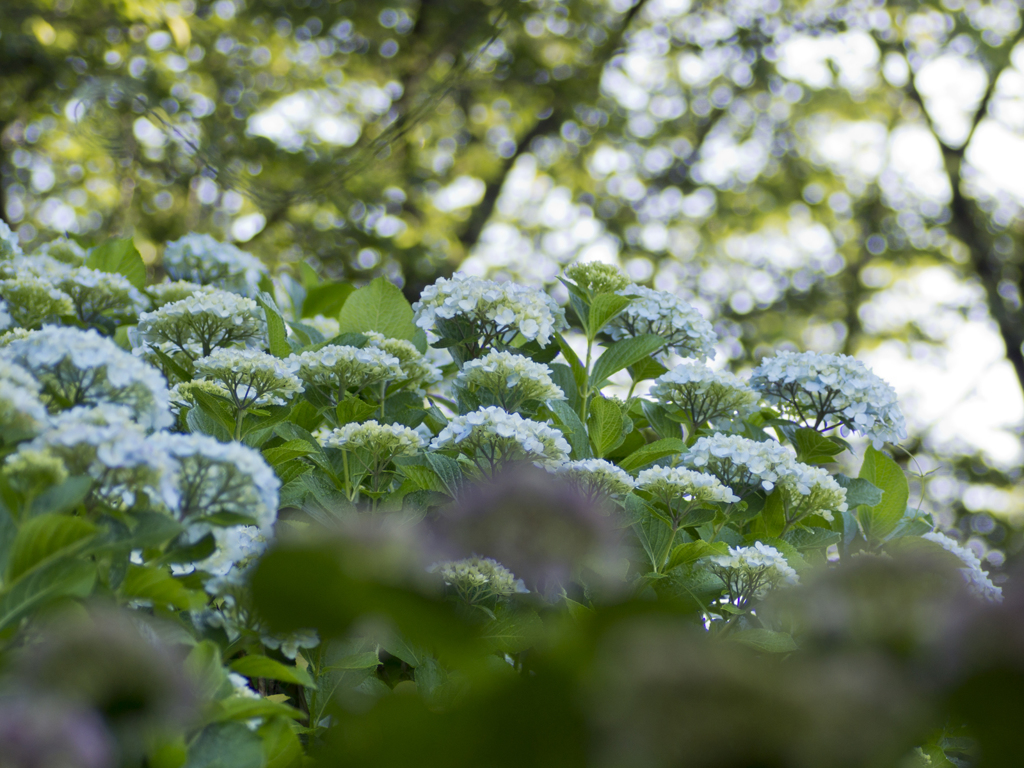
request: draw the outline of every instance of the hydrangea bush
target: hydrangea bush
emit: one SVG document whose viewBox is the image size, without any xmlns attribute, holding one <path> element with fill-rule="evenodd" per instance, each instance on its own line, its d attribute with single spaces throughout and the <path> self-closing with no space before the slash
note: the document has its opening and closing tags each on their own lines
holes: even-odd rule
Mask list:
<svg viewBox="0 0 1024 768">
<path fill-rule="evenodd" d="M 176 734 L 150 737 L 142 749 L 152 765 L 204 764 L 203 751 L 233 723 L 258 743 L 266 765 L 284 768 L 329 742 L 346 701 L 361 712 L 408 682 L 433 712 L 455 711 L 472 674 L 532 674 L 529 660 L 558 633 L 624 601 L 674 607 L 704 637 L 761 655 L 800 652 L 802 627 L 763 607 L 817 572 L 842 572 L 867 558 L 881 561 L 913 552 L 946 564 L 980 605 L 1003 599 L 976 557 L 918 511 L 901 468 L 884 448 L 907 435 L 894 391 L 860 362 L 842 355 L 784 353 L 763 359 L 747 377 L 707 367 L 717 341 L 711 324 L 679 297 L 637 285 L 608 264 L 576 264 L 565 271 L 570 305 L 561 308 L 545 291 L 458 274 L 429 286 L 412 306 L 382 277 L 364 286 L 310 284 L 283 310 L 274 299 L 286 293 L 252 256 L 207 236 L 191 235 L 165 247 L 163 282 L 152 282 L 130 242 L 113 241 L 88 251 L 66 240 L 24 255 L 13 240 L 0 249 L 0 507 L 4 571 L 0 595 L 0 639 L 13 649 L 29 637 L 53 602 L 116 601 L 187 649 L 186 667 L 203 699 L 203 715 Z M 515 492 L 488 496 L 487 484 L 524 471 Z M 572 328 L 587 348 L 567 341 Z"/>
</svg>

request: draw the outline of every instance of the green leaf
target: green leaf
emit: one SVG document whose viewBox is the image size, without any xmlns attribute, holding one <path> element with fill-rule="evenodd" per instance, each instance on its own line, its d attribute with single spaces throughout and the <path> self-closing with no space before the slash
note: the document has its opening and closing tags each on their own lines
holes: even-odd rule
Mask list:
<svg viewBox="0 0 1024 768">
<path fill-rule="evenodd" d="M 668 556 L 672 541 L 672 531 L 666 523 L 656 516 L 648 504 L 638 496 L 631 493 L 624 498 L 625 511 L 633 523 L 633 529 L 649 559 L 653 570 L 660 572 Z"/>
<path fill-rule="evenodd" d="M 859 477 L 870 482 L 882 491 L 882 499 L 877 505 L 871 506 L 863 505 L 858 508 L 858 517 L 868 539 L 872 541 L 882 540 L 894 530 L 904 516 L 909 498 L 909 486 L 904 472 L 894 460 L 884 453 L 869 446 L 866 450 Z"/>
<path fill-rule="evenodd" d="M 797 461 L 808 464 L 821 464 L 833 462 L 835 456 L 843 452 L 842 447 L 813 429 L 802 428 L 795 431 L 793 439 L 794 446 L 797 451 Z"/>
<path fill-rule="evenodd" d="M 242 723 L 228 722 L 209 725 L 202 731 L 190 746 L 188 758 L 185 768 L 263 768 L 263 753 L 262 740 Z"/>
<path fill-rule="evenodd" d="M 248 655 L 235 659 L 230 663 L 230 667 L 233 671 L 251 678 L 266 678 L 299 685 L 310 688 L 316 688 L 316 684 L 307 671 L 296 666 L 288 666 L 266 656 L 258 655 Z"/>
<path fill-rule="evenodd" d="M 272 296 L 266 292 L 260 291 L 255 298 L 257 302 L 263 309 L 266 317 L 268 336 L 268 345 L 270 353 L 274 356 L 280 358 L 288 357 L 292 352 L 291 346 L 288 344 L 286 324 Z"/>
<path fill-rule="evenodd" d="M 652 428 L 660 437 L 670 439 L 682 439 L 682 429 L 679 423 L 670 418 L 665 408 L 657 403 L 645 399 L 640 401 L 643 413 Z"/>
<path fill-rule="evenodd" d="M 32 515 L 47 513 L 63 513 L 71 510 L 78 506 L 88 495 L 94 483 L 93 478 L 86 476 L 72 476 L 59 485 L 48 489 L 38 496 L 32 503 L 30 511 Z"/>
<path fill-rule="evenodd" d="M 189 409 L 185 419 L 190 432 L 210 436 L 221 442 L 228 442 L 232 441 L 232 435 L 219 419 L 213 416 L 202 406 L 198 406 Z"/>
<path fill-rule="evenodd" d="M 640 336 L 621 340 L 606 348 L 594 365 L 589 378 L 589 384 L 594 387 L 601 387 L 606 379 L 618 371 L 636 363 L 664 347 L 665 341 L 659 336 L 651 334 L 646 334 Z"/>
<path fill-rule="evenodd" d="M 22 578 L 12 584 L 0 594 L 0 631 L 4 630 L 32 611 L 53 599 L 66 596 L 85 597 L 91 593 L 96 576 L 95 565 L 84 561 L 61 559 L 25 574 Z"/>
<path fill-rule="evenodd" d="M 839 542 L 842 537 L 842 533 L 826 528 L 815 527 L 811 528 L 797 528 L 786 533 L 784 538 L 799 550 L 821 549 Z"/>
<path fill-rule="evenodd" d="M 210 714 L 208 720 L 213 722 L 236 721 L 246 721 L 256 717 L 285 717 L 295 719 L 301 719 L 305 717 L 304 713 L 293 707 L 264 698 L 257 699 L 245 697 L 231 697 L 217 702 Z"/>
<path fill-rule="evenodd" d="M 330 671 L 353 670 L 373 669 L 380 665 L 378 650 L 365 652 L 357 653 L 343 657 L 324 669 L 323 672 Z M 400 656 L 398 657 L 414 666 L 416 665 L 404 658 Z"/>
<path fill-rule="evenodd" d="M 550 401 L 548 406 L 554 417 L 556 422 L 572 449 L 571 456 L 574 460 L 585 459 L 593 457 L 587 432 L 575 411 L 564 401 Z"/>
<path fill-rule="evenodd" d="M 660 363 L 652 358 L 648 357 L 641 360 L 629 366 L 629 371 L 633 380 L 637 382 L 649 379 L 653 379 L 667 373 L 668 369 Z"/>
<path fill-rule="evenodd" d="M 306 318 L 321 315 L 331 318 L 337 318 L 347 300 L 354 291 L 354 286 L 347 283 L 328 283 L 308 287 L 306 297 L 302 305 L 302 317 Z"/>
<path fill-rule="evenodd" d="M 539 615 L 532 609 L 507 609 L 499 612 L 496 618 L 485 627 L 481 637 L 490 650 L 506 653 L 517 653 L 533 646 L 544 636 L 544 625 Z"/>
<path fill-rule="evenodd" d="M 189 653 L 184 662 L 185 671 L 192 683 L 198 698 L 205 700 L 212 698 L 227 680 L 219 646 L 211 640 L 204 640 L 196 645 Z"/>
<path fill-rule="evenodd" d="M 555 334 L 555 339 L 563 356 L 568 364 L 570 368 L 577 387 L 578 396 L 581 397 L 586 394 L 588 381 L 587 372 L 583 364 L 572 348 L 561 334 Z"/>
<path fill-rule="evenodd" d="M 612 293 L 604 293 L 596 296 L 590 304 L 587 325 L 588 336 L 592 341 L 609 322 L 631 303 L 631 299 Z"/>
<path fill-rule="evenodd" d="M 205 606 L 209 599 L 205 592 L 189 589 L 180 581 L 176 579 L 164 568 L 129 564 L 127 573 L 119 591 L 126 598 L 142 599 L 151 601 L 155 607 L 172 606 L 180 610 L 199 610 Z"/>
<path fill-rule="evenodd" d="M 566 398 L 563 402 L 575 411 L 578 407 L 579 399 L 578 385 L 573 375 L 572 369 L 568 365 L 561 363 L 551 363 L 547 365 L 551 373 L 552 381 L 562 390 Z"/>
<path fill-rule="evenodd" d="M 670 438 L 665 438 L 645 445 L 620 461 L 619 465 L 624 471 L 632 472 L 664 457 L 685 452 L 687 448 L 685 443 L 682 439 Z"/>
<path fill-rule="evenodd" d="M 282 718 L 274 718 L 262 726 L 258 732 L 262 739 L 264 762 L 262 768 L 288 768 L 293 765 L 299 765 L 302 757 L 302 745 L 289 722 Z"/>
<path fill-rule="evenodd" d="M 142 289 L 146 284 L 146 266 L 134 244 L 131 238 L 109 240 L 92 249 L 85 262 L 85 266 L 102 272 L 119 274 L 125 277 L 135 288 Z"/>
<path fill-rule="evenodd" d="M 449 495 L 456 498 L 461 491 L 464 481 L 461 467 L 456 460 L 442 454 L 427 451 L 424 456 L 444 485 Z"/>
<path fill-rule="evenodd" d="M 66 553 L 94 536 L 98 527 L 83 519 L 64 515 L 42 514 L 28 519 L 19 529 L 12 548 L 7 570 L 7 581 L 12 582 L 20 576 L 47 559 L 61 553 Z"/>
<path fill-rule="evenodd" d="M 705 557 L 716 555 L 728 555 L 728 545 L 724 542 L 709 543 L 701 540 L 678 545 L 673 548 L 665 568 L 666 572 L 680 566 L 689 564 Z"/>
<path fill-rule="evenodd" d="M 403 475 L 411 480 L 418 488 L 443 493 L 447 492 L 447 487 L 441 480 L 433 469 L 429 467 L 421 465 L 402 465 L 399 468 Z"/>
<path fill-rule="evenodd" d="M 871 507 L 878 505 L 882 499 L 882 490 L 864 478 L 852 478 L 838 473 L 833 476 L 837 483 L 846 489 L 846 501 L 850 509 L 863 505 Z"/>
<path fill-rule="evenodd" d="M 590 405 L 590 411 L 587 421 L 587 429 L 595 455 L 600 458 L 622 441 L 623 437 L 623 421 L 621 409 L 616 403 L 599 396 L 595 396 Z"/>
<path fill-rule="evenodd" d="M 348 393 L 345 398 L 336 408 L 336 415 L 339 425 L 342 425 L 353 422 L 361 422 L 371 417 L 378 409 L 378 407 Z"/>
<path fill-rule="evenodd" d="M 412 340 L 417 330 L 413 322 L 413 310 L 399 288 L 382 276 L 376 278 L 367 285 L 353 292 L 344 304 L 339 315 L 340 333 L 372 331 L 377 331 L 389 338 Z"/>
<path fill-rule="evenodd" d="M 262 454 L 265 459 L 271 466 L 276 468 L 280 465 L 293 460 L 299 457 L 306 456 L 315 449 L 304 440 L 296 439 L 287 441 L 281 445 L 263 450 Z"/>
<path fill-rule="evenodd" d="M 762 628 L 753 628 L 751 629 L 742 629 L 734 632 L 727 637 L 729 641 L 747 646 L 761 652 L 768 653 L 788 653 L 800 650 L 790 633 L 778 632 Z"/>
<path fill-rule="evenodd" d="M 767 496 L 762 513 L 762 517 L 767 535 L 773 537 L 781 536 L 786 524 L 786 515 L 784 503 L 781 490 L 777 488 Z"/>
</svg>

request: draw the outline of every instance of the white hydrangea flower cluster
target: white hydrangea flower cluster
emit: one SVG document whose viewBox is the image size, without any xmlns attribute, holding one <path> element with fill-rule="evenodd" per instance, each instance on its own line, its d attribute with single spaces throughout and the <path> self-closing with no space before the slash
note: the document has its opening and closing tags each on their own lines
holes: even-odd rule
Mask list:
<svg viewBox="0 0 1024 768">
<path fill-rule="evenodd" d="M 736 415 L 742 418 L 750 414 L 755 408 L 761 396 L 748 386 L 740 377 L 728 372 L 716 372 L 698 362 L 683 362 L 655 380 L 649 394 L 672 413 L 682 413 L 692 425 L 698 426 L 714 420 Z"/>
<path fill-rule="evenodd" d="M 631 303 L 607 325 L 607 332 L 616 340 L 634 337 L 645 334 L 657 334 L 665 339 L 665 347 L 655 356 L 664 359 L 665 353 L 674 352 L 682 357 L 696 358 L 702 361 L 714 357 L 717 337 L 710 323 L 692 306 L 680 298 L 670 293 L 633 285 L 616 292 L 621 296 L 632 299 Z"/>
<path fill-rule="evenodd" d="M 181 301 L 192 296 L 197 293 L 215 293 L 218 289 L 212 286 L 182 280 L 174 281 L 167 281 L 151 285 L 146 289 L 154 309 L 158 309 L 166 305 Z"/>
<path fill-rule="evenodd" d="M 303 385 L 296 373 L 298 366 L 293 358 L 282 359 L 258 350 L 235 348 L 216 348 L 210 354 L 195 361 L 195 379 L 218 382 L 227 390 L 229 397 L 238 410 L 273 405 L 283 405 L 295 395 L 304 391 Z"/>
<path fill-rule="evenodd" d="M 386 457 L 388 461 L 400 455 L 413 455 L 424 446 L 424 440 L 416 431 L 402 424 L 379 424 L 375 419 L 359 423 L 350 423 L 334 429 L 321 429 L 314 436 L 323 447 L 345 450 L 366 450 L 379 457 Z"/>
<path fill-rule="evenodd" d="M 82 266 L 68 269 L 55 282 L 55 286 L 70 298 L 74 306 L 75 314 L 84 323 L 92 323 L 102 316 L 108 316 L 119 321 L 134 320 L 138 314 L 148 308 L 149 300 L 126 278 L 119 274 L 104 272 Z"/>
<path fill-rule="evenodd" d="M 989 602 L 1003 602 L 1002 589 L 993 583 L 987 573 L 983 570 L 981 561 L 970 549 L 961 545 L 955 540 L 938 531 L 923 534 L 922 538 L 938 544 L 961 560 L 965 566 L 960 571 L 970 591 L 977 596 Z"/>
<path fill-rule="evenodd" d="M 436 451 L 454 447 L 466 455 L 487 475 L 493 475 L 506 462 L 518 459 L 529 459 L 542 466 L 556 466 L 568 460 L 571 449 L 561 432 L 546 424 L 530 420 L 495 406 L 488 406 L 464 415 L 454 417 L 430 443 L 430 449 Z"/>
<path fill-rule="evenodd" d="M 816 430 L 824 431 L 841 425 L 872 439 L 875 449 L 880 449 L 885 441 L 894 442 L 907 438 L 906 425 L 895 390 L 858 360 L 850 356 L 809 352 L 780 352 L 776 356 L 764 359 L 753 372 L 750 383 L 770 403 L 777 406 L 787 416 L 799 421 Z"/>
<path fill-rule="evenodd" d="M 847 510 L 846 491 L 823 469 L 798 462 L 792 452 L 775 441 L 755 441 L 740 436 L 717 434 L 711 437 L 701 437 L 683 457 L 683 462 L 704 469 L 743 496 L 748 489 L 758 486 L 769 492 L 779 485 L 787 511 L 788 522 L 792 523 L 812 514 L 818 514 L 830 522 L 836 512 Z"/>
<path fill-rule="evenodd" d="M 405 375 L 396 356 L 376 347 L 359 348 L 352 346 L 327 345 L 317 350 L 290 356 L 288 359 L 301 380 L 308 386 L 324 387 L 338 403 L 343 399 L 346 391 L 360 392 L 365 387 L 387 381 L 402 380 Z"/>
<path fill-rule="evenodd" d="M 636 482 L 629 474 L 614 464 L 604 459 L 585 459 L 571 461 L 549 468 L 549 471 L 564 477 L 571 486 L 586 499 L 595 500 L 618 496 L 625 496 L 635 488 Z"/>
<path fill-rule="evenodd" d="M 729 554 L 712 556 L 707 559 L 725 584 L 730 597 L 743 603 L 763 596 L 772 588 L 799 584 L 799 576 L 780 552 L 775 548 L 758 541 L 751 546 L 741 547 L 729 547 Z"/>
<path fill-rule="evenodd" d="M 31 496 L 35 496 L 48 489 L 61 484 L 68 479 L 69 473 L 63 461 L 48 449 L 37 449 L 21 446 L 17 451 L 7 457 L 2 466 L 2 474 L 9 485 L 16 491 Z"/>
<path fill-rule="evenodd" d="M 152 442 L 176 461 L 179 502 L 175 510 L 181 519 L 225 513 L 244 515 L 254 519 L 258 528 L 265 531 L 274 524 L 278 508 L 280 481 L 259 452 L 240 443 L 223 443 L 204 435 L 161 432 L 153 436 Z"/>
<path fill-rule="evenodd" d="M 169 394 L 166 382 L 158 370 L 139 360 L 93 330 L 82 330 L 72 327 L 49 326 L 23 338 L 12 341 L 0 353 L 0 359 L 21 365 L 38 380 L 52 410 L 82 405 L 116 404 L 129 408 L 135 420 L 148 431 L 169 427 L 174 421 L 169 408 Z"/>
<path fill-rule="evenodd" d="M 130 506 L 135 503 L 139 493 L 144 492 L 161 502 L 166 510 L 173 511 L 178 507 L 180 497 L 177 486 L 177 464 L 133 419 L 131 411 L 121 406 L 102 404 L 92 407 L 77 407 L 52 417 L 50 426 L 34 439 L 19 446 L 19 451 L 28 450 L 46 451 L 61 459 L 72 474 L 90 476 L 98 483 L 95 495 L 109 505 Z"/>
<path fill-rule="evenodd" d="M 443 337 L 444 322 L 458 318 L 470 324 L 473 330 L 470 334 L 483 339 L 483 346 L 490 346 L 493 342 L 510 343 L 518 331 L 525 338 L 545 346 L 550 342 L 552 334 L 567 327 L 563 311 L 546 292 L 510 282 L 500 283 L 456 272 L 451 279 L 440 278 L 422 291 L 420 300 L 413 304 L 415 324 L 422 329 L 439 332 Z"/>
<path fill-rule="evenodd" d="M 522 403 L 533 400 L 543 402 L 566 399 L 564 393 L 551 379 L 551 369 L 546 365 L 535 362 L 524 356 L 505 351 L 493 350 L 483 357 L 466 362 L 457 375 L 454 384 L 458 388 L 471 393 L 482 390 L 491 394 L 497 403 L 507 410 L 517 410 Z"/>
<path fill-rule="evenodd" d="M 69 316 L 75 314 L 75 307 L 70 297 L 47 280 L 31 274 L 25 274 L 0 281 L 0 296 L 7 304 L 7 311 L 15 323 L 25 328 L 35 327 L 47 319 L 53 317 Z"/>
<path fill-rule="evenodd" d="M 23 439 L 37 435 L 49 422 L 49 414 L 39 395 L 40 384 L 25 369 L 15 363 L 7 361 L 4 356 L 0 354 L 0 435 L 8 439 Z"/>
<path fill-rule="evenodd" d="M 192 233 L 166 245 L 163 256 L 163 266 L 173 280 L 184 280 L 204 284 L 216 284 L 222 289 L 254 297 L 262 277 L 268 273 L 267 267 L 256 257 L 231 244 L 221 242 L 209 235 Z"/>
<path fill-rule="evenodd" d="M 139 353 L 144 354 L 146 347 L 152 346 L 182 353 L 192 359 L 209 355 L 214 349 L 242 345 L 248 348 L 261 347 L 266 337 L 266 321 L 263 311 L 254 300 L 221 290 L 196 293 L 184 299 L 166 304 L 154 311 L 140 314 L 132 345 L 140 348 Z"/>
<path fill-rule="evenodd" d="M 21 256 L 23 252 L 19 240 L 18 235 L 11 230 L 4 220 L 0 220 L 0 260 L 6 260 Z"/>
<path fill-rule="evenodd" d="M 741 500 L 715 476 L 680 467 L 655 466 L 640 472 L 636 482 L 637 487 L 646 491 L 659 498 L 668 500 L 681 498 L 687 501 L 733 503 Z"/>
<path fill-rule="evenodd" d="M 795 455 L 777 441 L 756 441 L 736 435 L 724 435 L 719 433 L 712 436 L 699 438 L 682 458 L 684 463 L 713 474 L 724 484 L 736 490 L 744 490 L 758 485 L 771 492 L 781 475 L 785 475 L 795 461 Z"/>
<path fill-rule="evenodd" d="M 35 249 L 33 256 L 45 256 L 72 266 L 80 266 L 84 264 L 89 255 L 90 251 L 84 248 L 72 239 L 62 236 L 42 244 Z"/>
<path fill-rule="evenodd" d="M 442 562 L 431 567 L 431 570 L 439 573 L 447 586 L 451 587 L 462 600 L 469 604 L 475 604 L 509 596 L 517 591 L 516 578 L 511 571 L 493 559 L 475 557 L 461 560 Z"/>
<path fill-rule="evenodd" d="M 443 379 L 442 374 L 439 368 L 423 355 L 412 342 L 402 339 L 387 338 L 381 333 L 370 331 L 363 333 L 367 338 L 367 347 L 381 350 L 397 358 L 402 372 L 402 377 L 395 382 L 407 386 L 418 394 L 425 394 L 427 388 Z"/>
<path fill-rule="evenodd" d="M 614 293 L 627 288 L 632 284 L 629 278 L 618 266 L 596 261 L 573 263 L 565 269 L 565 276 L 581 289 L 592 297 L 604 293 Z"/>
<path fill-rule="evenodd" d="M 182 408 L 191 408 L 195 406 L 197 401 L 196 392 L 201 392 L 222 400 L 231 400 L 230 394 L 226 388 L 217 381 L 199 380 L 180 382 L 170 388 L 169 393 L 172 412 L 179 413 Z"/>
</svg>

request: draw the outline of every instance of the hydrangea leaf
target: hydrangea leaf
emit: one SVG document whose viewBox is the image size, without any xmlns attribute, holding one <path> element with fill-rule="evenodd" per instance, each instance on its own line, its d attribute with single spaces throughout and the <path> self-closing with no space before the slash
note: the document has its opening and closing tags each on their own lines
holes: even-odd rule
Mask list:
<svg viewBox="0 0 1024 768">
<path fill-rule="evenodd" d="M 88 521 L 78 517 L 53 514 L 41 514 L 28 519 L 19 529 L 11 551 L 7 572 L 7 581 L 12 581 L 49 558 L 71 551 L 95 535 L 97 527 Z"/>
<path fill-rule="evenodd" d="M 96 577 L 95 565 L 81 560 L 60 559 L 48 565 L 25 574 L 22 578 L 10 585 L 0 596 L 0 632 L 12 625 L 30 612 L 54 599 L 61 597 L 85 597 L 91 593 Z"/>
<path fill-rule="evenodd" d="M 591 340 L 596 337 L 610 321 L 632 302 L 629 298 L 612 293 L 603 293 L 594 298 L 589 308 L 589 315 L 587 327 L 588 336 Z"/>
<path fill-rule="evenodd" d="M 802 428 L 795 431 L 793 437 L 793 442 L 797 452 L 797 460 L 807 464 L 823 464 L 835 461 L 834 457 L 843 452 L 844 448 L 813 429 Z"/>
<path fill-rule="evenodd" d="M 382 333 L 385 337 L 411 340 L 415 335 L 417 329 L 413 322 L 413 310 L 399 288 L 382 276 L 350 294 L 341 309 L 339 319 L 341 333 L 376 331 Z"/>
<path fill-rule="evenodd" d="M 596 456 L 600 458 L 622 441 L 623 419 L 621 409 L 613 402 L 599 396 L 594 398 L 590 405 L 590 413 L 587 420 L 588 433 Z"/>
<path fill-rule="evenodd" d="M 230 667 L 233 671 L 251 678 L 266 678 L 299 685 L 310 688 L 316 688 L 315 682 L 307 671 L 296 666 L 289 666 L 268 657 L 261 655 L 252 654 L 234 660 L 230 663 Z"/>
<path fill-rule="evenodd" d="M 628 472 L 635 471 L 661 458 L 686 451 L 686 444 L 682 439 L 672 438 L 665 438 L 645 445 L 619 462 L 619 467 Z"/>
<path fill-rule="evenodd" d="M 306 318 L 321 315 L 328 317 L 338 317 L 344 305 L 355 289 L 350 283 L 328 283 L 309 287 L 304 301 L 302 305 L 302 317 Z"/>
<path fill-rule="evenodd" d="M 266 317 L 269 349 L 272 355 L 279 358 L 287 357 L 293 352 L 287 341 L 287 332 L 285 323 L 272 297 L 263 291 L 257 295 L 256 301 L 264 310 Z"/>
<path fill-rule="evenodd" d="M 614 373 L 636 363 L 661 349 L 665 345 L 665 341 L 659 336 L 651 334 L 646 334 L 632 338 L 624 339 L 607 347 L 594 365 L 589 378 L 590 386 L 599 387 Z"/>
<path fill-rule="evenodd" d="M 869 446 L 858 477 L 873 484 L 882 491 L 882 499 L 878 504 L 871 506 L 863 505 L 858 508 L 858 518 L 869 540 L 877 541 L 886 538 L 896 527 L 903 518 L 909 497 L 909 486 L 904 472 L 894 460 L 886 454 Z"/>
<path fill-rule="evenodd" d="M 103 272 L 119 274 L 125 277 L 134 287 L 141 289 L 145 286 L 147 273 L 145 264 L 131 238 L 108 240 L 93 249 L 85 262 L 85 266 Z"/>
<path fill-rule="evenodd" d="M 792 636 L 787 633 L 774 631 L 762 628 L 741 629 L 728 636 L 729 641 L 741 644 L 765 653 L 788 653 L 800 650 Z"/>
</svg>

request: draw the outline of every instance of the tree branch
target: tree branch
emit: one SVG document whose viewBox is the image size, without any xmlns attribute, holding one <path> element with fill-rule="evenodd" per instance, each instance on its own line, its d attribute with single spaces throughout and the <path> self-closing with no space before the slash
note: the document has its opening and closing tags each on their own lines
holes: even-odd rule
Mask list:
<svg viewBox="0 0 1024 768">
<path fill-rule="evenodd" d="M 564 112 L 552 105 L 550 114 L 541 120 L 518 142 L 515 153 L 503 163 L 500 173 L 486 185 L 485 192 L 481 201 L 474 209 L 464 229 L 459 235 L 459 240 L 467 250 L 476 244 L 493 211 L 508 174 L 519 157 L 528 151 L 533 140 L 559 127 L 564 117 Z M 623 16 L 618 27 L 601 48 L 590 67 L 602 67 L 619 51 L 621 42 L 628 28 L 645 5 L 648 0 L 639 0 Z"/>
<path fill-rule="evenodd" d="M 951 217 L 949 228 L 968 250 L 970 263 L 985 291 L 988 308 L 998 327 L 1006 349 L 1006 356 L 1014 368 L 1020 386 L 1024 391 L 1024 312 L 1004 300 L 1000 292 L 1000 285 L 1004 281 L 1003 261 L 995 251 L 991 236 L 986 226 L 979 221 L 979 214 L 973 201 L 967 198 L 962 189 L 962 169 L 967 149 L 978 126 L 985 116 L 1004 67 L 991 73 L 989 83 L 972 122 L 966 141 L 960 147 L 954 147 L 942 140 L 918 90 L 912 75 L 906 87 L 907 94 L 919 106 L 932 133 L 941 150 L 951 194 L 950 209 Z M 1009 45 L 1014 46 L 1024 35 L 1022 31 Z M 1024 287 L 1024 280 L 1017 279 L 1018 292 Z"/>
</svg>

